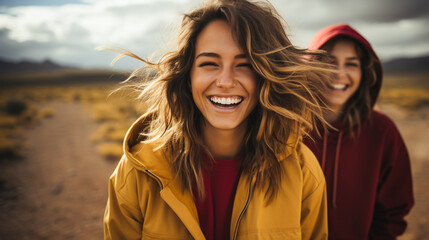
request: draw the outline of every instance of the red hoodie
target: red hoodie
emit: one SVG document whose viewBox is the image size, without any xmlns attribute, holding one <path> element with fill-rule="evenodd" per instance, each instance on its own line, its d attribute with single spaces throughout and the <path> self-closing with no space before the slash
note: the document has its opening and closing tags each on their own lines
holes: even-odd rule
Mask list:
<svg viewBox="0 0 429 240">
<path fill-rule="evenodd" d="M 318 159 L 325 174 L 329 202 L 328 207 L 329 239 L 339 239 L 344 240 L 361 239 L 395 239 L 405 231 L 406 225 L 404 218 L 410 210 L 414 203 L 413 196 L 411 171 L 408 153 L 402 138 L 394 123 L 385 114 L 372 110 L 367 121 L 363 122 L 359 130 L 356 130 L 353 137 L 349 132 L 347 124 L 340 122 L 332 124 L 340 131 L 325 132 L 322 139 L 315 134 L 311 134 L 315 140 L 305 139 L 304 143 L 311 149 Z M 309 46 L 310 50 L 320 49 L 327 41 L 339 36 L 348 36 L 361 43 L 366 47 L 367 51 L 377 57 L 369 42 L 355 30 L 346 24 L 338 24 L 323 29 L 314 37 Z M 372 104 L 376 101 L 382 82 L 382 69 L 380 63 L 376 66 L 377 82 L 371 90 Z"/>
</svg>

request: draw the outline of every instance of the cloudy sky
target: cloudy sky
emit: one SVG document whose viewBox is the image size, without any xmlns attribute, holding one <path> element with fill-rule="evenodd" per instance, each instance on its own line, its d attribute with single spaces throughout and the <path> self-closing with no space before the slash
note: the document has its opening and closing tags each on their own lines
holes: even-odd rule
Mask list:
<svg viewBox="0 0 429 240">
<path fill-rule="evenodd" d="M 64 65 L 87 67 L 110 68 L 109 64 L 116 54 L 105 51 L 96 51 L 95 48 L 102 45 L 118 46 L 132 51 L 145 58 L 156 52 L 161 53 L 170 47 L 174 39 L 177 27 L 183 13 L 202 4 L 202 0 L 32 0 L 0 0 L 0 58 L 16 61 L 24 59 L 39 61 L 50 59 Z M 349 23 L 368 38 L 383 61 L 399 57 L 408 57 L 429 55 L 429 5 L 426 0 L 308 0 L 304 1 L 294 0 L 270 0 L 289 25 L 288 31 L 292 41 L 297 46 L 305 48 L 314 34 L 323 27 L 336 23 Z M 136 68 L 140 63 L 130 60 L 121 60 L 114 68 Z"/>
</svg>

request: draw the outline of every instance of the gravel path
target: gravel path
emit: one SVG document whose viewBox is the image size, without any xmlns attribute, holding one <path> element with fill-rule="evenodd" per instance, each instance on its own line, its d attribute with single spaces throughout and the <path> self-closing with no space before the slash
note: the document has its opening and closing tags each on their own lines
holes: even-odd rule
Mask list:
<svg viewBox="0 0 429 240">
<path fill-rule="evenodd" d="M 2 173 L 14 178 L 12 185 L 16 187 L 16 196 L 11 196 L 12 200 L 0 202 L 0 239 L 11 239 L 103 239 L 102 219 L 107 197 L 107 182 L 109 176 L 115 167 L 115 163 L 104 160 L 96 151 L 89 138 L 96 126 L 89 117 L 89 113 L 82 105 L 65 103 L 54 103 L 46 106 L 55 109 L 55 115 L 51 118 L 45 119 L 38 125 L 27 130 L 27 138 L 30 145 L 26 159 L 10 162 L 2 169 Z"/>
</svg>

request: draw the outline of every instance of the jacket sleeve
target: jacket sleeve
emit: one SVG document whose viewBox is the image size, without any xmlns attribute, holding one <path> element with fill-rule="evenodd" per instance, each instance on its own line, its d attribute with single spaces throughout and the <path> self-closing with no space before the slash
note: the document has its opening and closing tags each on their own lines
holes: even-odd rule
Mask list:
<svg viewBox="0 0 429 240">
<path fill-rule="evenodd" d="M 124 156 L 118 165 L 118 166 L 110 178 L 109 185 L 109 194 L 104 217 L 104 238 L 113 240 L 118 239 L 141 239 L 142 231 L 143 217 L 137 203 L 137 191 L 130 191 L 123 188 L 132 188 L 133 183 L 129 184 L 126 182 L 132 182 L 132 170 L 124 166 Z M 132 197 L 127 195 L 134 193 Z"/>
<path fill-rule="evenodd" d="M 321 240 L 328 239 L 328 221 L 327 206 L 326 185 L 323 173 L 316 159 L 311 151 L 307 147 L 303 147 L 304 156 L 307 155 L 305 161 L 308 166 L 304 166 L 303 171 L 304 184 L 303 189 L 303 197 L 301 209 L 301 226 L 302 238 L 303 240 L 316 239 Z"/>
<path fill-rule="evenodd" d="M 407 224 L 404 218 L 407 215 L 414 204 L 411 170 L 409 156 L 405 144 L 396 127 L 392 121 L 390 130 L 386 137 L 386 146 L 384 150 L 383 163 L 379 181 L 373 220 L 370 232 L 370 239 L 395 239 L 405 231 Z"/>
</svg>

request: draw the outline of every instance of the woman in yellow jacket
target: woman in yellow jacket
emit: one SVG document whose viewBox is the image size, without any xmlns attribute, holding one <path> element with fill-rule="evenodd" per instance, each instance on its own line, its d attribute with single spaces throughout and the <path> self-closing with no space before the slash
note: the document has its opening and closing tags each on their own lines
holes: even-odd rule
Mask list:
<svg viewBox="0 0 429 240">
<path fill-rule="evenodd" d="M 308 53 L 292 46 L 284 30 L 281 19 L 271 5 L 244 1 L 212 1 L 184 16 L 179 33 L 177 50 L 167 53 L 157 64 L 140 59 L 147 64 L 129 78 L 140 78 L 143 72 L 155 69 L 156 74 L 146 78 L 137 86 L 141 92 L 140 96 L 148 107 L 147 112 L 129 129 L 124 142 L 124 155 L 109 181 L 109 196 L 104 219 L 104 232 L 107 239 L 327 239 L 327 219 L 325 183 L 319 164 L 312 153 L 301 142 L 302 136 L 312 129 L 315 120 L 321 120 L 320 93 L 328 71 L 321 64 L 306 61 Z M 128 51 L 122 54 L 138 57 Z"/>
</svg>

